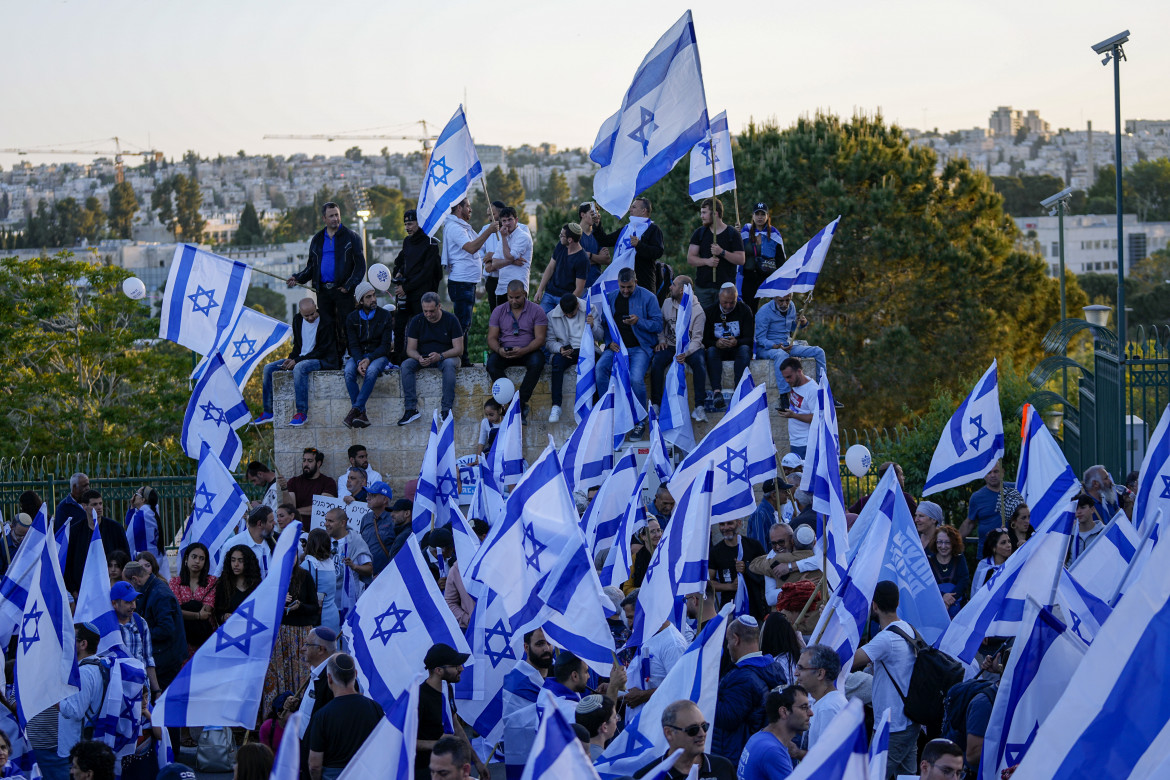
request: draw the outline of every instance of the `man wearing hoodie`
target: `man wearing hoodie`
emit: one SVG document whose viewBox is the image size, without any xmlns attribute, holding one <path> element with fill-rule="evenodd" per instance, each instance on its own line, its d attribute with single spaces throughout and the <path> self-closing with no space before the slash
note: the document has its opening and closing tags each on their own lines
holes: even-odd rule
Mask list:
<svg viewBox="0 0 1170 780">
<path fill-rule="evenodd" d="M 735 665 L 719 682 L 711 753 L 737 763 L 749 738 L 765 725 L 764 701 L 769 691 L 784 683 L 784 675 L 772 656 L 761 653 L 759 647 L 759 624 L 751 616 L 742 616 L 728 625 L 726 633 L 726 647 L 728 655 Z"/>
<path fill-rule="evenodd" d="M 406 342 L 405 331 L 408 321 L 422 312 L 421 297 L 428 292 L 437 292 L 443 275 L 441 255 L 439 244 L 418 227 L 416 209 L 410 209 L 404 212 L 404 225 L 407 235 L 403 242 L 403 248 L 394 260 L 393 277 L 395 281 L 395 294 L 398 300 L 398 308 L 394 314 L 394 363 L 401 365 L 406 356 Z"/>
</svg>

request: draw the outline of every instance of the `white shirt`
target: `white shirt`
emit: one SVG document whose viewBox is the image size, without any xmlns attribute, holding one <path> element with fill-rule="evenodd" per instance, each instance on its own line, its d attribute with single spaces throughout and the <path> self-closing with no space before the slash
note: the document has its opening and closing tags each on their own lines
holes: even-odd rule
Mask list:
<svg viewBox="0 0 1170 780">
<path fill-rule="evenodd" d="M 792 387 L 790 394 L 790 406 L 793 411 L 802 414 L 814 414 L 817 408 L 819 385 L 810 378 L 807 382 L 799 387 Z M 788 430 L 790 444 L 794 446 L 806 446 L 811 423 L 804 422 L 793 418 L 788 418 Z"/>
<path fill-rule="evenodd" d="M 301 334 L 302 348 L 300 354 L 303 357 L 311 353 L 315 348 L 318 329 L 320 322 L 320 316 L 311 323 L 302 318 L 301 327 Z"/>
<path fill-rule="evenodd" d="M 915 659 L 911 645 L 888 627 L 876 635 L 862 648 L 873 663 L 874 674 L 872 704 L 874 711 L 879 713 L 888 707 L 891 711 L 890 726 L 891 732 L 905 731 L 911 725 L 904 713 L 903 695 L 907 693 Z M 906 621 L 898 620 L 893 623 L 909 636 L 914 637 L 914 629 Z"/>
<path fill-rule="evenodd" d="M 260 564 L 261 578 L 267 575 L 271 552 L 265 541 L 255 542 L 246 528 L 245 530 L 228 539 L 221 548 L 220 561 L 214 566 L 215 571 L 211 572 L 217 577 L 221 575 L 230 550 L 237 545 L 242 545 L 250 548 L 256 554 Z"/>
<path fill-rule="evenodd" d="M 488 254 L 492 254 L 494 258 L 501 256 L 502 250 L 498 232 L 490 235 L 485 242 L 482 248 L 482 251 L 485 261 Z M 498 278 L 500 272 L 496 271 L 486 272 L 486 276 L 493 279 Z M 490 222 L 481 227 L 480 232 L 490 227 Z"/>
<path fill-rule="evenodd" d="M 328 658 L 311 671 L 309 681 L 302 698 L 298 711 L 301 715 L 299 723 L 299 729 L 301 738 L 303 739 L 308 728 L 310 719 L 313 712 L 315 701 L 314 691 L 315 687 L 314 683 L 324 671 L 328 662 Z"/>
<path fill-rule="evenodd" d="M 808 747 L 813 747 L 829 725 L 835 715 L 841 711 L 847 704 L 847 698 L 839 689 L 834 689 L 812 703 L 812 717 L 810 721 Z"/>
<path fill-rule="evenodd" d="M 448 273 L 448 281 L 478 283 L 482 275 L 482 251 L 472 254 L 462 249 L 465 244 L 476 239 L 478 235 L 470 224 L 450 213 L 444 222 L 442 250 L 443 264 Z"/>
<path fill-rule="evenodd" d="M 510 265 L 498 269 L 498 280 L 496 288 L 497 295 L 506 295 L 508 284 L 514 280 L 522 280 L 527 290 L 530 284 L 530 274 L 533 251 L 533 243 L 528 229 L 524 226 L 520 225 L 508 236 L 509 251 L 513 257 L 523 257 L 525 261 L 522 266 Z M 502 240 L 493 235 L 497 242 L 496 259 L 503 259 Z"/>
<path fill-rule="evenodd" d="M 680 631 L 672 624 L 668 624 L 665 628 L 647 640 L 640 651 L 648 669 L 649 677 L 642 681 L 646 690 L 658 688 L 668 673 L 681 659 L 687 648 L 687 643 Z"/>
<path fill-rule="evenodd" d="M 337 478 L 337 499 L 343 499 L 350 495 L 347 485 L 347 481 L 348 469 Z M 367 478 L 366 484 L 367 488 L 376 481 L 382 481 L 382 476 L 375 470 L 371 466 L 367 465 L 365 471 Z"/>
<path fill-rule="evenodd" d="M 769 575 L 764 577 L 766 603 L 774 606 L 781 591 L 781 587 L 775 577 Z M 777 553 L 773 548 L 766 554 L 766 559 L 770 561 L 773 560 Z"/>
</svg>

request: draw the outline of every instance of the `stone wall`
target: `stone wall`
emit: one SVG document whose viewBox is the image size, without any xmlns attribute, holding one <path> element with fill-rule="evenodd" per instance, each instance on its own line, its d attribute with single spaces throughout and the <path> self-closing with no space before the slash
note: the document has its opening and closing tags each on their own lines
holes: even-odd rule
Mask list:
<svg viewBox="0 0 1170 780">
<path fill-rule="evenodd" d="M 421 418 L 401 428 L 395 424 L 404 412 L 401 384 L 397 373 L 381 376 L 365 409 L 372 425 L 365 429 L 348 429 L 341 423 L 351 406 L 341 371 L 320 371 L 310 376 L 308 421 L 301 428 L 286 425 L 295 412 L 291 372 L 279 372 L 274 375 L 275 468 L 284 477 L 299 474 L 303 448 L 313 446 L 325 453 L 323 472 L 334 477 L 348 465 L 347 450 L 353 443 L 366 446 L 372 466 L 384 475 L 398 496 L 407 481 L 417 478 L 428 441 L 432 412 L 440 406 L 441 376 L 437 370 L 421 370 L 416 380 Z M 572 411 L 575 375 L 568 373 L 565 378 L 563 415 L 560 423 L 547 423 L 551 397 L 551 371 L 547 368 L 532 398 L 529 424 L 524 427 L 525 457 L 531 462 L 545 449 L 550 434 L 559 448 L 576 427 Z M 458 370 L 455 406 L 455 441 L 458 456 L 474 454 L 484 402 L 490 395 L 491 381 L 482 365 Z M 771 360 L 753 360 L 750 368 L 755 382 L 767 384 L 770 409 L 775 409 L 777 396 Z M 787 420 L 771 413 L 772 437 L 781 456 L 788 451 Z M 697 441 L 723 416 L 715 412 L 706 423 L 692 422 Z M 734 387 L 732 363 L 726 362 L 722 384 L 727 398 Z M 513 368 L 507 374 L 518 388 L 523 375 L 523 368 Z M 807 359 L 805 372 L 815 377 L 815 363 Z"/>
</svg>

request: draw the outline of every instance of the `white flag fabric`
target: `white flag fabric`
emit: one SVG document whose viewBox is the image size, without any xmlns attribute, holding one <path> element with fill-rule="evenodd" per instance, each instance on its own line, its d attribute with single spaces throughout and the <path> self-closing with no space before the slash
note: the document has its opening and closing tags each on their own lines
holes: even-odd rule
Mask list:
<svg viewBox="0 0 1170 780">
<path fill-rule="evenodd" d="M 646 483 L 650 464 L 648 459 L 638 475 L 619 520 L 613 544 L 603 566 L 600 577 L 603 586 L 619 587 L 629 579 L 633 563 L 632 536 L 647 526 L 648 518 L 646 508 L 642 498 L 642 490 Z"/>
<path fill-rule="evenodd" d="M 508 485 L 515 484 L 524 472 L 523 439 L 523 423 L 521 415 L 521 404 L 519 400 L 519 391 L 515 391 L 512 400 L 506 410 L 495 440 L 487 455 L 485 464 L 481 469 L 481 478 L 486 474 L 495 488 L 501 492 Z"/>
<path fill-rule="evenodd" d="M 591 762 L 585 748 L 577 737 L 573 725 L 557 707 L 556 699 L 550 690 L 544 689 L 540 694 L 546 715 L 541 722 L 520 780 L 598 780 L 598 775 Z"/>
<path fill-rule="evenodd" d="M 360 676 L 365 682 L 364 690 L 387 711 L 392 710 L 406 692 L 403 686 L 415 672 L 423 670 L 425 654 L 435 643 L 444 643 L 463 653 L 470 653 L 470 649 L 459 626 L 436 585 L 416 539 L 412 535 L 391 562 L 364 592 L 348 616 L 343 632 L 357 662 Z"/>
<path fill-rule="evenodd" d="M 695 145 L 690 152 L 690 171 L 688 193 L 694 202 L 717 195 L 737 188 L 732 155 L 731 138 L 725 110 L 711 119 L 710 130 L 704 140 Z"/>
<path fill-rule="evenodd" d="M 994 359 L 992 364 L 958 408 L 943 431 L 932 458 L 923 492 L 924 496 L 963 485 L 981 478 L 992 469 L 1004 452 L 1004 434 L 999 402 L 997 363 Z"/>
<path fill-rule="evenodd" d="M 491 745 L 497 744 L 503 736 L 504 679 L 523 656 L 523 634 L 512 630 L 501 601 L 490 590 L 478 598 L 469 623 L 466 636 L 476 662 L 463 675 L 454 688 L 460 716 L 468 723 Z"/>
<path fill-rule="evenodd" d="M 1118 512 L 1103 531 L 1097 535 L 1086 550 L 1069 566 L 1069 571 L 1074 574 L 1083 587 L 1099 599 L 1110 600 L 1120 585 L 1130 563 L 1136 555 L 1140 539 L 1132 524 L 1123 512 Z"/>
<path fill-rule="evenodd" d="M 414 777 L 418 726 L 418 708 L 419 688 L 428 675 L 421 673 L 406 679 L 406 693 L 384 717 L 370 734 L 339 775 L 337 780 L 408 780 Z"/>
<path fill-rule="evenodd" d="M 620 443 L 621 437 L 646 417 L 646 410 L 634 394 L 628 351 L 620 335 L 613 315 L 611 302 L 603 297 L 600 301 L 600 306 L 606 321 L 611 343 L 618 346 L 618 351 L 612 352 L 610 376 L 610 385 L 614 387 L 613 446 L 615 450 Z"/>
<path fill-rule="evenodd" d="M 223 358 L 230 374 L 242 390 L 252 373 L 262 360 L 286 342 L 291 334 L 291 326 L 248 307 L 243 306 L 232 328 L 226 333 L 215 349 Z M 209 367 L 209 355 L 201 361 L 192 374 L 193 380 L 198 380 Z"/>
<path fill-rule="evenodd" d="M 188 457 L 199 460 L 201 444 L 206 443 L 230 471 L 236 469 L 242 454 L 242 445 L 236 430 L 251 422 L 251 415 L 238 386 L 228 370 L 220 354 L 211 355 L 207 370 L 195 386 L 184 416 L 180 443 Z"/>
<path fill-rule="evenodd" d="M 116 645 L 122 645 L 122 635 L 110 598 L 111 585 L 100 530 L 100 523 L 95 523 L 88 549 L 72 621 L 76 623 L 91 623 L 98 631 L 100 638 L 97 653 L 103 654 Z"/>
<path fill-rule="evenodd" d="M 1066 459 L 1059 445 L 1043 423 L 1040 416 L 1029 403 L 1023 407 L 1023 434 L 1016 486 L 1030 512 L 1032 526 L 1039 532 L 1047 531 L 1063 519 L 1069 503 L 1081 491 L 1081 485 Z"/>
<path fill-rule="evenodd" d="M 658 415 L 651 406 L 648 412 L 649 428 L 649 452 L 647 456 L 647 460 L 661 484 L 667 483 L 674 472 L 674 465 L 671 460 L 665 439 L 662 433 Z"/>
<path fill-rule="evenodd" d="M 599 308 L 602 300 L 619 289 L 618 275 L 623 268 L 634 268 L 636 249 L 632 243 L 631 238 L 643 236 L 654 222 L 647 217 L 635 217 L 631 216 L 626 224 L 620 231 L 613 250 L 613 258 L 589 289 L 587 303 Z"/>
<path fill-rule="evenodd" d="M 454 206 L 467 196 L 471 186 L 484 174 L 471 136 L 462 105 L 460 105 L 439 136 L 432 151 L 417 206 L 418 224 L 428 236 L 434 237 Z"/>
<path fill-rule="evenodd" d="M 169 563 L 165 552 L 166 542 L 160 542 L 161 533 L 157 515 L 148 503 L 136 509 L 129 507 L 125 519 L 126 534 L 132 560 L 136 559 L 138 553 L 145 551 L 154 555 L 159 562 L 160 574 L 166 581 L 170 579 Z"/>
<path fill-rule="evenodd" d="M 859 699 L 853 699 L 839 712 L 789 777 L 789 780 L 869 780 L 868 750 L 863 705 Z"/>
<path fill-rule="evenodd" d="M 574 393 L 574 416 L 578 424 L 582 423 L 589 410 L 593 407 L 596 384 L 595 368 L 596 362 L 596 347 L 591 328 L 584 327 L 578 345 L 579 350 L 576 365 L 576 377 Z M 587 295 L 585 303 L 587 317 L 591 312 L 591 298 Z"/>
<path fill-rule="evenodd" d="M 420 541 L 428 531 L 447 524 L 450 505 L 458 503 L 460 488 L 458 469 L 456 462 L 454 435 L 454 415 L 450 414 L 440 422 L 437 409 L 433 416 L 430 438 L 424 455 L 413 504 L 412 527 L 414 534 Z"/>
<path fill-rule="evenodd" d="M 841 217 L 838 216 L 789 258 L 761 284 L 756 293 L 756 298 L 781 297 L 794 293 L 806 293 L 812 291 L 822 269 Z"/>
<path fill-rule="evenodd" d="M 602 123 L 589 157 L 601 167 L 594 179 L 594 198 L 599 205 L 618 217 L 625 213 L 634 197 L 665 176 L 684 155 L 705 137 L 710 125 L 691 12 L 687 11 L 658 41 L 641 63 L 617 113 Z"/>
<path fill-rule="evenodd" d="M 890 732 L 890 709 L 886 707 L 875 727 L 868 758 L 869 764 L 868 780 L 885 780 L 888 761 L 889 740 Z"/>
<path fill-rule="evenodd" d="M 15 692 L 18 718 L 23 729 L 30 719 L 80 689 L 80 679 L 77 666 L 73 619 L 54 544 L 50 537 L 43 534 L 37 542 L 35 563 L 30 573 L 28 590 L 17 635 L 15 662 Z"/>
<path fill-rule="evenodd" d="M 1140 533 L 1147 523 L 1152 523 L 1158 510 L 1162 510 L 1163 519 L 1170 518 L 1170 405 L 1164 410 L 1147 447 L 1140 471 L 1138 486 L 1135 497 L 1132 518 L 1135 527 Z"/>
<path fill-rule="evenodd" d="M 152 713 L 152 723 L 157 726 L 238 726 L 249 730 L 256 727 L 266 673 L 284 614 L 285 602 L 292 570 L 296 563 L 302 524 L 294 520 L 279 536 L 268 573 L 258 586 L 197 651 L 156 701 Z"/>
<path fill-rule="evenodd" d="M 209 571 L 218 575 L 222 568 L 223 544 L 235 534 L 248 506 L 247 496 L 236 482 L 234 476 L 205 442 L 201 451 L 196 479 L 196 489 L 192 503 L 192 510 L 183 531 L 180 547 L 180 557 L 191 542 L 201 542 L 209 549 L 211 559 L 208 563 Z"/>
<path fill-rule="evenodd" d="M 180 244 L 175 250 L 161 307 L 159 336 L 187 347 L 201 355 L 211 355 L 225 334 L 230 331 L 243 306 L 252 273 L 251 267 L 241 262 L 216 255 L 189 244 Z"/>
<path fill-rule="evenodd" d="M 835 401 L 828 380 L 825 376 L 818 390 L 818 400 L 809 434 L 809 448 L 806 454 L 800 486 L 813 496 L 813 508 L 818 515 L 822 528 L 815 547 L 814 558 L 827 560 L 828 565 L 824 575 L 830 587 L 835 590 L 843 577 L 850 552 L 848 528 L 845 514 L 844 497 L 840 474 L 840 445 Z"/>
<path fill-rule="evenodd" d="M 615 390 L 612 381 L 597 404 L 584 412 L 580 424 L 576 427 L 560 450 L 558 456 L 561 461 L 567 486 L 571 493 L 601 485 L 614 466 L 614 410 Z"/>
<path fill-rule="evenodd" d="M 119 653 L 114 656 L 99 658 L 98 662 L 108 667 L 108 680 L 103 701 L 95 717 L 93 739 L 109 745 L 119 761 L 134 752 L 137 742 L 143 731 L 144 718 L 142 712 L 143 695 L 148 679 L 146 669 L 137 658 L 122 657 Z"/>
<path fill-rule="evenodd" d="M 633 492 L 639 481 L 640 470 L 637 465 L 635 451 L 631 448 L 619 459 L 610 476 L 601 486 L 581 520 L 582 527 L 591 557 L 595 558 L 597 553 L 614 545 L 616 539 L 619 543 L 618 528 L 631 502 L 641 502 L 640 495 Z"/>
<path fill-rule="evenodd" d="M 691 422 L 686 377 L 686 364 L 678 362 L 678 357 L 685 355 L 690 342 L 690 330 L 693 313 L 693 292 L 690 285 L 686 285 L 678 305 L 678 313 L 675 323 L 676 359 L 671 361 L 665 372 L 660 418 L 660 423 L 665 440 L 687 452 L 694 449 L 696 442 Z"/>
</svg>

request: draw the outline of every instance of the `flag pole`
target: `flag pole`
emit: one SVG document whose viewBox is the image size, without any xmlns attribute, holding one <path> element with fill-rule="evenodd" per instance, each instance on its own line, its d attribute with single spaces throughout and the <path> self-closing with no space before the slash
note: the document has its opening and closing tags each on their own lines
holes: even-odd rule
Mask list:
<svg viewBox="0 0 1170 780">
<path fill-rule="evenodd" d="M 736 218 L 736 225 L 737 229 L 742 227 L 738 202 L 738 187 L 732 189 L 734 199 Z M 712 167 L 714 168 L 714 163 Z"/>
<path fill-rule="evenodd" d="M 1140 555 L 1145 544 L 1148 540 L 1159 522 L 1162 515 L 1162 510 L 1158 509 L 1152 521 L 1146 526 L 1136 547 L 1134 555 L 1128 564 L 1123 575 L 1108 602 L 1111 608 L 1116 608 L 1118 598 L 1121 594 L 1121 591 L 1129 577 Z"/>
</svg>

